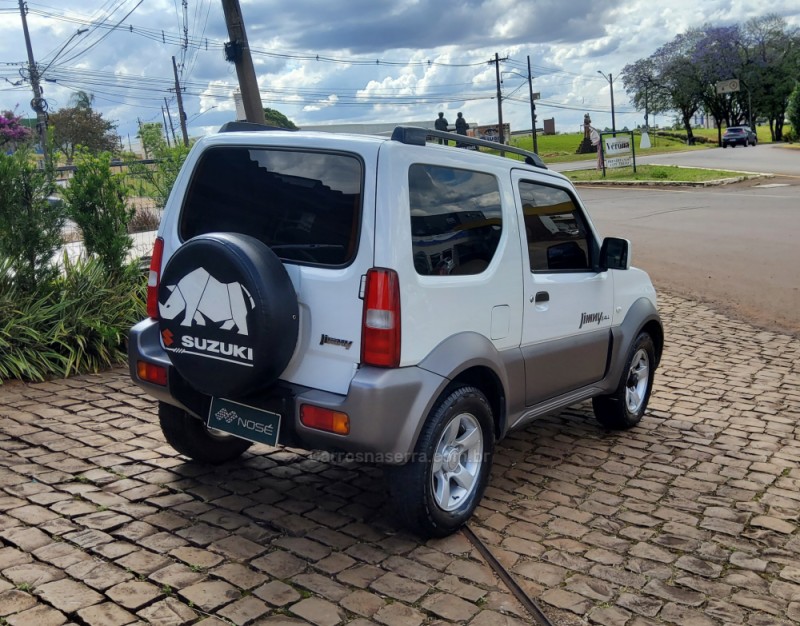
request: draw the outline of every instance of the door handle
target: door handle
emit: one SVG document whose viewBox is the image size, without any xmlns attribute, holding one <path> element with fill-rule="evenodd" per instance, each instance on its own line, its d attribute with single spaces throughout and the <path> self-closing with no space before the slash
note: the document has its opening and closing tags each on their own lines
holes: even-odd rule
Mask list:
<svg viewBox="0 0 800 626">
<path fill-rule="evenodd" d="M 538 304 L 541 303 L 548 302 L 549 300 L 549 293 L 545 291 L 541 291 L 536 293 L 534 300 L 534 302 Z"/>
</svg>

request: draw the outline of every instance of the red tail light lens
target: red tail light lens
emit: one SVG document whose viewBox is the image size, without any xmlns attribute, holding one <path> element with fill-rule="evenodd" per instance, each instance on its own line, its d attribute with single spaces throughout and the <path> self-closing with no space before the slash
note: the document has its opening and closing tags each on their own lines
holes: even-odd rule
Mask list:
<svg viewBox="0 0 800 626">
<path fill-rule="evenodd" d="M 160 274 L 163 254 L 164 242 L 163 238 L 157 237 L 155 241 L 151 258 L 147 286 L 147 313 L 149 317 L 155 320 L 159 319 L 158 304 L 158 291 L 160 279 Z"/>
<path fill-rule="evenodd" d="M 400 366 L 401 327 L 399 281 L 395 271 L 381 268 L 372 268 L 367 272 L 362 329 L 362 352 L 361 359 L 364 364 L 388 368 Z"/>
<path fill-rule="evenodd" d="M 302 404 L 300 408 L 300 420 L 302 424 L 310 428 L 327 431 L 342 435 L 348 435 L 350 431 L 350 425 L 348 415 L 342 412 L 306 404 Z"/>
<path fill-rule="evenodd" d="M 167 386 L 167 369 L 161 366 L 143 361 L 137 361 L 137 374 L 140 379 L 163 386 Z"/>
</svg>

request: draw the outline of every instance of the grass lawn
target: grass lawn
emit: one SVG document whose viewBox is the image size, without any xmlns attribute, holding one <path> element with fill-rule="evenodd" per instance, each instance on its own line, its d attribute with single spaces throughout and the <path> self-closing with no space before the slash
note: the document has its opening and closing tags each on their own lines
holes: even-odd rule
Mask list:
<svg viewBox="0 0 800 626">
<path fill-rule="evenodd" d="M 583 137 L 582 133 L 571 133 L 569 134 L 547 135 L 538 136 L 537 140 L 539 156 L 547 163 L 582 161 L 596 160 L 596 153 L 582 154 L 575 153 Z M 699 150 L 715 146 L 707 144 L 700 144 L 693 146 L 689 146 L 683 141 L 669 137 L 650 134 L 651 148 L 642 150 L 638 147 L 641 140 L 638 132 L 635 136 L 637 155 L 659 154 L 669 152 L 692 150 Z M 516 136 L 511 139 L 512 145 L 528 150 L 533 150 L 531 136 Z"/>
<path fill-rule="evenodd" d="M 638 165 L 634 174 L 632 167 L 612 169 L 607 169 L 605 178 L 602 171 L 592 170 L 578 170 L 563 173 L 572 180 L 578 182 L 586 182 L 608 180 L 674 182 L 699 182 L 729 178 L 736 178 L 741 177 L 742 173 L 720 170 L 699 169 L 673 166 L 647 165 Z"/>
<path fill-rule="evenodd" d="M 576 154 L 577 149 L 583 137 L 582 133 L 569 133 L 553 135 L 540 135 L 537 139 L 539 156 L 547 163 L 580 161 L 596 159 L 596 154 Z M 658 134 L 651 130 L 650 137 L 651 147 L 647 149 L 639 149 L 641 137 L 638 131 L 635 133 L 636 151 L 637 156 L 641 156 L 680 151 L 694 151 L 717 147 L 717 128 L 709 129 L 693 129 L 693 134 L 697 137 L 702 137 L 708 139 L 710 143 L 698 143 L 693 146 L 689 146 L 682 140 Z M 528 150 L 533 151 L 532 137 L 523 135 L 510 138 L 512 145 Z M 770 143 L 771 139 L 769 127 L 763 125 L 756 128 L 759 143 Z M 665 131 L 679 133 L 680 131 Z M 789 129 L 788 124 L 784 130 Z"/>
</svg>

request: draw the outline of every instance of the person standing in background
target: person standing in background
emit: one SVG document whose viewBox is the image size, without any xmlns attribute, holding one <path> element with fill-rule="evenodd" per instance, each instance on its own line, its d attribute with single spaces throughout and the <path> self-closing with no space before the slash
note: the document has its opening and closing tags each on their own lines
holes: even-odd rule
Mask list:
<svg viewBox="0 0 800 626">
<path fill-rule="evenodd" d="M 444 118 L 444 113 L 439 111 L 438 116 L 435 122 L 435 129 L 441 131 L 448 132 L 448 122 L 446 118 Z M 443 139 L 439 138 L 439 144 L 448 145 L 447 141 Z"/>
<path fill-rule="evenodd" d="M 463 117 L 462 113 L 458 111 L 457 118 L 455 125 L 457 134 L 466 136 L 469 125 Z M 464 144 L 457 143 L 457 147 L 462 147 Z"/>
</svg>

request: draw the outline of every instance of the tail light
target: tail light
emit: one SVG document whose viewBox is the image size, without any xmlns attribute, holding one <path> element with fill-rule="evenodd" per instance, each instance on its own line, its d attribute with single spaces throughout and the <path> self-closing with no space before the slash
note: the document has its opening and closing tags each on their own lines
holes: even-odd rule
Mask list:
<svg viewBox="0 0 800 626">
<path fill-rule="evenodd" d="M 302 404 L 300 408 L 300 420 L 302 424 L 310 428 L 331 432 L 342 435 L 348 435 L 350 431 L 350 425 L 348 415 L 342 412 L 306 404 Z"/>
<path fill-rule="evenodd" d="M 401 327 L 399 281 L 395 271 L 381 268 L 373 268 L 367 271 L 362 328 L 362 350 L 361 359 L 364 364 L 389 368 L 398 366 L 400 361 Z"/>
<path fill-rule="evenodd" d="M 149 317 L 155 320 L 159 319 L 158 306 L 158 291 L 160 280 L 160 274 L 163 254 L 164 242 L 163 238 L 157 237 L 155 241 L 151 258 L 147 286 L 147 313 Z"/>
<path fill-rule="evenodd" d="M 165 367 L 139 360 L 137 363 L 137 376 L 142 380 L 163 386 L 167 386 L 168 378 L 167 370 Z"/>
</svg>

